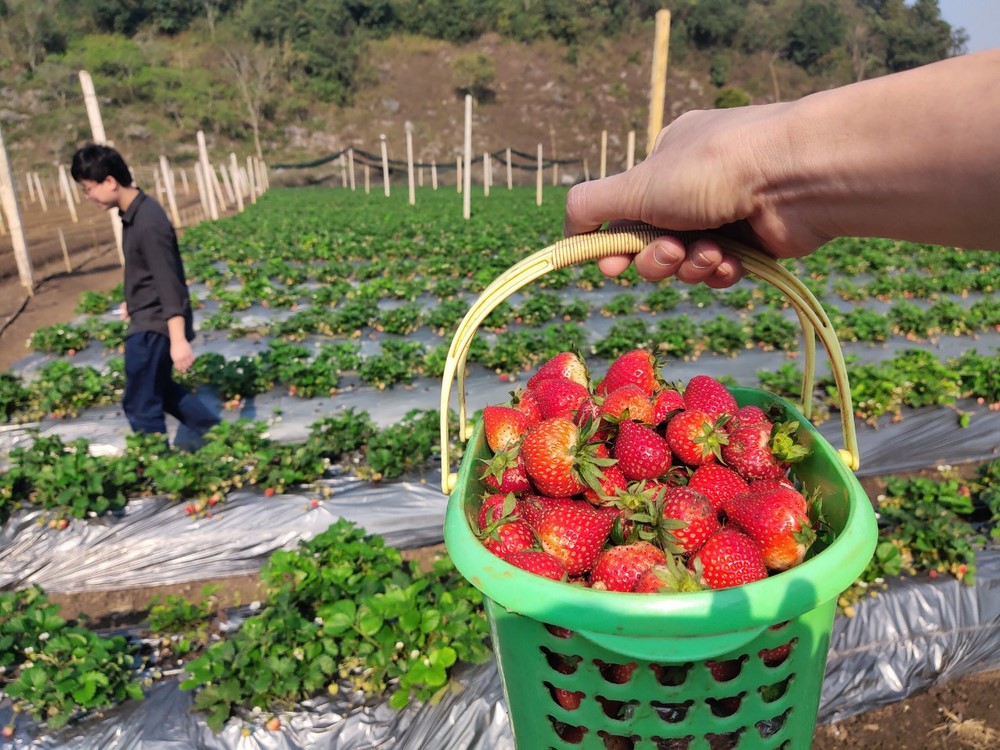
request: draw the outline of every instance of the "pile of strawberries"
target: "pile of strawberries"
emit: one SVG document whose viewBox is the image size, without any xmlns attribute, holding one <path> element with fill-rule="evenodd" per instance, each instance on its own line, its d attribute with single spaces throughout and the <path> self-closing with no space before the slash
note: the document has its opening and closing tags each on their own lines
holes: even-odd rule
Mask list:
<svg viewBox="0 0 1000 750">
<path fill-rule="evenodd" d="M 650 351 L 639 349 L 620 355 L 593 388 L 585 362 L 574 352 L 562 352 L 544 363 L 507 404 L 485 406 L 482 416 L 491 457 L 483 461 L 480 475 L 485 489 L 479 515 L 479 537 L 489 550 L 511 564 L 535 574 L 597 589 L 624 592 L 665 592 L 728 588 L 752 582 L 800 564 L 815 537 L 809 501 L 789 480 L 789 466 L 808 454 L 797 440 L 798 424 L 755 406 L 740 406 L 723 383 L 700 374 L 682 386 L 669 386 L 660 375 L 660 364 Z"/>
</svg>

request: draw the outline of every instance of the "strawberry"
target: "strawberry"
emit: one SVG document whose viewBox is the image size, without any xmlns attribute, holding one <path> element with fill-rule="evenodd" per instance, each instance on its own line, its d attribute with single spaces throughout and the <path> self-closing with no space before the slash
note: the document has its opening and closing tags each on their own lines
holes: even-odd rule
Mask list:
<svg viewBox="0 0 1000 750">
<path fill-rule="evenodd" d="M 519 520 L 502 520 L 495 525 L 487 526 L 488 531 L 483 538 L 483 544 L 493 554 L 501 558 L 505 558 L 511 554 L 525 550 L 531 547 L 535 541 L 534 533 L 531 528 L 526 522 Z"/>
<path fill-rule="evenodd" d="M 722 447 L 722 457 L 725 463 L 746 479 L 777 479 L 785 475 L 791 463 L 805 457 L 809 451 L 794 441 L 799 422 L 791 421 L 773 426 L 766 424 L 749 424 L 729 432 L 727 444 Z"/>
<path fill-rule="evenodd" d="M 663 503 L 662 514 L 665 519 L 680 521 L 684 524 L 671 532 L 683 554 L 692 554 L 698 551 L 709 537 L 721 528 L 717 513 L 708 499 L 698 491 L 689 487 L 672 487 L 666 491 Z"/>
<path fill-rule="evenodd" d="M 628 480 L 616 463 L 602 468 L 603 476 L 597 479 L 600 490 L 587 486 L 583 491 L 584 498 L 595 505 L 601 506 L 612 500 L 627 490 Z"/>
<path fill-rule="evenodd" d="M 580 355 L 574 352 L 562 352 L 552 357 L 540 366 L 527 382 L 527 387 L 531 389 L 544 380 L 556 377 L 570 380 L 589 388 L 590 378 L 588 369 Z"/>
<path fill-rule="evenodd" d="M 546 552 L 527 549 L 507 555 L 505 560 L 512 565 L 528 572 L 557 581 L 565 581 L 567 577 L 565 566 Z"/>
<path fill-rule="evenodd" d="M 589 570 L 607 540 L 613 521 L 609 515 L 596 510 L 585 501 L 576 501 L 571 504 L 560 504 L 545 512 L 537 524 L 536 530 L 543 549 L 562 563 L 570 576 L 580 575 Z"/>
<path fill-rule="evenodd" d="M 567 711 L 573 711 L 578 709 L 585 695 L 582 691 L 570 691 L 566 689 L 552 686 L 552 695 L 555 702 Z"/>
<path fill-rule="evenodd" d="M 531 487 L 520 453 L 514 449 L 499 452 L 489 459 L 483 459 L 480 473 L 480 477 L 488 489 L 501 494 L 528 492 Z"/>
<path fill-rule="evenodd" d="M 664 388 L 655 393 L 652 399 L 653 407 L 653 417 L 651 421 L 653 425 L 659 425 L 667 421 L 668 417 L 674 412 L 685 409 L 685 403 L 680 392 L 672 388 Z"/>
<path fill-rule="evenodd" d="M 701 583 L 672 555 L 667 555 L 664 563 L 653 566 L 645 571 L 638 580 L 633 590 L 636 593 L 659 593 L 690 592 L 703 590 L 707 587 Z"/>
<path fill-rule="evenodd" d="M 602 395 L 609 394 L 626 384 L 633 384 L 638 387 L 649 397 L 661 386 L 662 381 L 658 373 L 658 364 L 653 354 L 646 349 L 637 349 L 625 353 L 617 357 L 611 364 L 604 377 L 595 389 L 598 394 Z"/>
<path fill-rule="evenodd" d="M 487 443 L 494 453 L 505 450 L 516 444 L 525 431 L 531 424 L 528 416 L 512 407 L 500 406 L 485 406 L 482 412 L 482 416 Z"/>
<path fill-rule="evenodd" d="M 538 523 L 546 511 L 558 505 L 572 504 L 579 501 L 572 498 L 554 498 L 533 494 L 528 494 L 521 497 L 518 502 L 518 512 L 532 528 L 537 528 Z"/>
<path fill-rule="evenodd" d="M 731 415 L 739 408 L 735 398 L 726 386 L 717 380 L 707 375 L 698 375 L 691 378 L 684 389 L 684 401 L 687 409 L 706 412 L 715 419 L 725 415 Z"/>
<path fill-rule="evenodd" d="M 611 663 L 607 663 L 600 659 L 595 659 L 594 662 L 598 669 L 603 679 L 614 684 L 624 684 L 628 682 L 637 667 L 637 663 L 631 662 L 625 664 Z"/>
<path fill-rule="evenodd" d="M 663 550 L 646 541 L 638 541 L 630 544 L 613 546 L 603 550 L 594 562 L 590 578 L 592 588 L 622 592 L 629 592 L 633 590 L 638 579 L 647 569 L 655 565 L 664 564 L 666 560 Z"/>
<path fill-rule="evenodd" d="M 527 388 L 523 388 L 511 393 L 511 400 L 510 405 L 528 416 L 529 420 L 529 424 L 534 424 L 541 420 L 541 412 L 538 405 L 537 396 Z"/>
<path fill-rule="evenodd" d="M 733 413 L 732 417 L 727 426 L 730 430 L 734 430 L 740 427 L 752 424 L 770 424 L 771 422 L 764 410 L 758 406 L 748 405 L 739 408 Z"/>
<path fill-rule="evenodd" d="M 779 666 L 785 661 L 790 654 L 792 642 L 789 642 L 770 649 L 763 649 L 757 653 L 767 667 L 772 668 Z"/>
<path fill-rule="evenodd" d="M 577 411 L 589 396 L 589 392 L 585 386 L 565 378 L 549 378 L 538 383 L 531 389 L 536 397 L 542 420 L 558 416 L 573 419 Z"/>
<path fill-rule="evenodd" d="M 597 488 L 600 467 L 610 465 L 614 460 L 598 458 L 595 454 L 596 444 L 587 444 L 589 435 L 563 416 L 543 420 L 528 429 L 522 438 L 521 453 L 528 476 L 541 494 L 551 497 L 568 497 L 581 493 L 586 486 Z"/>
<path fill-rule="evenodd" d="M 786 488 L 779 488 L 770 491 L 742 493 L 729 500 L 724 506 L 724 511 L 729 519 L 745 531 L 759 546 L 764 563 L 769 569 L 777 571 L 786 570 L 801 563 L 808 549 L 816 538 L 805 507 L 805 500 L 797 491 Z"/>
<path fill-rule="evenodd" d="M 608 393 L 598 408 L 598 415 L 614 423 L 624 419 L 631 419 L 638 422 L 649 423 L 653 422 L 653 407 L 648 395 L 636 384 L 626 384 Z"/>
<path fill-rule="evenodd" d="M 709 463 L 698 467 L 692 474 L 688 482 L 688 487 L 698 491 L 705 495 L 716 511 L 720 510 L 726 500 L 742 492 L 750 491 L 750 485 L 740 476 L 730 468 L 716 463 Z"/>
<path fill-rule="evenodd" d="M 721 448 L 729 440 L 723 430 L 724 419 L 717 420 L 708 413 L 700 410 L 689 409 L 678 413 L 667 423 L 666 438 L 672 452 L 684 463 L 693 466 L 713 463 L 721 457 Z"/>
<path fill-rule="evenodd" d="M 492 493 L 484 497 L 478 513 L 478 520 L 480 531 L 486 532 L 491 525 L 495 525 L 499 521 L 513 517 L 518 508 L 517 500 L 513 494 Z"/>
<path fill-rule="evenodd" d="M 622 420 L 619 425 L 618 436 L 612 453 L 618 460 L 618 466 L 628 479 L 653 479 L 667 472 L 671 465 L 672 457 L 667 441 L 650 427 L 631 420 Z"/>
<path fill-rule="evenodd" d="M 692 558 L 688 566 L 699 579 L 713 589 L 721 589 L 738 586 L 767 577 L 767 570 L 763 562 L 758 546 L 750 537 L 735 529 L 728 527 L 723 527 L 709 538 Z"/>
</svg>

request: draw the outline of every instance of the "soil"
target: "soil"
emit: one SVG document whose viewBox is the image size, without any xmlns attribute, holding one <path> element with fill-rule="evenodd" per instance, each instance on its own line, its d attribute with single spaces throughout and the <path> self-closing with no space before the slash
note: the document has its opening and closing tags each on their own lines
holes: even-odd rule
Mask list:
<svg viewBox="0 0 1000 750">
<path fill-rule="evenodd" d="M 5 371 L 28 353 L 24 342 L 37 327 L 69 321 L 82 291 L 108 292 L 121 281 L 121 271 L 109 217 L 102 210 L 84 203 L 78 207 L 79 223 L 73 224 L 66 206 L 50 206 L 46 213 L 36 206 L 23 217 L 36 278 L 34 294 L 29 297 L 18 278 L 9 235 L 0 235 L 0 371 Z M 817 728 L 812 750 L 992 750 L 1000 746 L 1000 670 L 945 682 L 909 699 Z M 245 575 L 209 581 L 114 591 L 50 596 L 67 619 L 85 614 L 92 626 L 107 627 L 141 622 L 153 598 L 177 594 L 196 602 L 206 594 L 205 586 L 218 585 L 227 598 L 219 600 L 221 606 L 245 605 L 261 596 L 257 575 Z M 443 549 L 439 546 L 407 551 L 403 555 L 423 565 Z M 62 227 L 73 272 L 66 271 L 57 230 Z M 877 478 L 865 480 L 870 496 L 879 490 Z M 189 215 L 198 208 L 190 198 L 183 204 Z"/>
</svg>

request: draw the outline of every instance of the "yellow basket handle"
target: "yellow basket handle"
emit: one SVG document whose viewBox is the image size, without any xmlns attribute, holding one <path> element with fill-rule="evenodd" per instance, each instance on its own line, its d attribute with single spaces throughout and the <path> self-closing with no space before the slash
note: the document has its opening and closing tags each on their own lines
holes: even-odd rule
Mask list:
<svg viewBox="0 0 1000 750">
<path fill-rule="evenodd" d="M 480 325 L 498 305 L 523 287 L 549 272 L 583 262 L 615 255 L 636 254 L 658 236 L 669 235 L 688 241 L 697 237 L 711 237 L 723 249 L 739 259 L 745 271 L 771 284 L 784 294 L 797 314 L 804 334 L 805 348 L 801 409 L 804 416 L 811 417 L 815 364 L 815 339 L 819 339 L 828 354 L 840 401 L 841 423 L 845 447 L 838 452 L 851 471 L 856 471 L 860 464 L 850 391 L 845 363 L 838 339 L 825 310 L 809 289 L 796 277 L 767 254 L 738 241 L 718 234 L 673 232 L 642 224 L 610 229 L 563 239 L 525 258 L 498 276 L 481 294 L 460 323 L 451 343 L 443 372 L 440 417 L 442 476 L 442 491 L 449 495 L 457 483 L 457 475 L 450 472 L 448 422 L 452 383 L 457 377 L 459 397 L 459 439 L 466 442 L 472 430 L 467 420 L 465 380 L 466 361 L 472 341 Z"/>
</svg>

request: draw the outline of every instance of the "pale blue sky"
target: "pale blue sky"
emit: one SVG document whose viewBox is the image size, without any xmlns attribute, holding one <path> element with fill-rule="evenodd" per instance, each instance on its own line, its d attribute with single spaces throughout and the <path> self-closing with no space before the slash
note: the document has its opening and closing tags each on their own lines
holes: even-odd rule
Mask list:
<svg viewBox="0 0 1000 750">
<path fill-rule="evenodd" d="M 963 27 L 969 35 L 968 51 L 971 52 L 1000 47 L 1000 0 L 939 0 L 941 17 L 953 27 Z"/>
</svg>

